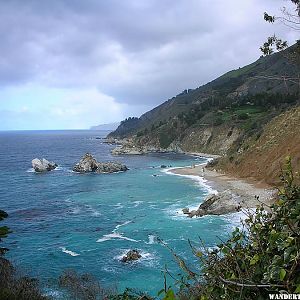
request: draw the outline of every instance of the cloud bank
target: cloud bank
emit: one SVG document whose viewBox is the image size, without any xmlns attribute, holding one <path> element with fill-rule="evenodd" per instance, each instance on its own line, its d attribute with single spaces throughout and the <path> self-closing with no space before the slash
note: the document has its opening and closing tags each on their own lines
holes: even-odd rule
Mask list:
<svg viewBox="0 0 300 300">
<path fill-rule="evenodd" d="M 285 1 L 275 0 L 213 1 L 187 0 L 128 0 L 124 1 L 66 0 L 41 1 L 35 0 L 12 0 L 1 2 L 0 13 L 0 114 L 4 129 L 85 128 L 100 123 L 114 122 L 130 115 L 138 115 L 170 98 L 184 89 L 197 87 L 232 69 L 248 64 L 260 56 L 259 47 L 267 37 L 275 32 L 291 41 L 296 38 L 293 32 L 284 27 L 265 23 L 263 19 L 263 12 L 267 11 L 273 14 L 279 14 L 280 6 L 289 4 Z M 37 120 L 42 113 L 49 120 L 44 128 Z M 30 91 L 28 96 L 21 91 Z"/>
</svg>

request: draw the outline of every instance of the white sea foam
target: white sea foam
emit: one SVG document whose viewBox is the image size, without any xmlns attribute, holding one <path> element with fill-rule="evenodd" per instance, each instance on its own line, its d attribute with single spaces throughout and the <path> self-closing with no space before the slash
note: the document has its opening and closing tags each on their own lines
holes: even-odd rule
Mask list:
<svg viewBox="0 0 300 300">
<path fill-rule="evenodd" d="M 132 207 L 137 207 L 145 201 L 134 201 L 133 204 L 134 202 L 134 206 Z"/>
<path fill-rule="evenodd" d="M 59 165 L 54 169 L 51 171 L 63 171 L 67 172 L 70 170 L 65 167 L 63 167 Z M 35 172 L 34 168 L 29 168 L 29 169 L 25 171 L 28 173 L 35 173 Z"/>
<path fill-rule="evenodd" d="M 118 203 L 112 206 L 116 207 L 114 208 L 117 209 L 121 209 L 125 206 L 121 205 L 123 204 L 119 202 L 120 203 Z"/>
<path fill-rule="evenodd" d="M 81 212 L 81 208 L 78 206 L 72 208 L 71 209 L 69 212 L 71 214 L 79 214 Z"/>
<path fill-rule="evenodd" d="M 126 225 L 130 223 L 132 223 L 132 221 L 125 221 L 124 223 L 117 225 L 116 226 L 114 230 L 112 231 L 114 232 L 120 228 L 121 227 Z"/>
<path fill-rule="evenodd" d="M 64 247 L 60 247 L 60 248 L 62 251 L 63 252 L 70 255 L 74 257 L 77 256 L 81 255 L 77 253 L 70 250 L 68 250 Z"/>
<path fill-rule="evenodd" d="M 117 239 L 126 240 L 134 242 L 138 242 L 138 240 L 132 239 L 122 235 L 123 234 L 115 232 L 110 234 L 104 235 L 102 235 L 104 236 L 96 241 L 99 242 L 103 242 L 108 241 L 113 239 Z"/>
<path fill-rule="evenodd" d="M 169 168 L 161 171 L 169 175 L 173 175 L 187 178 L 191 179 L 195 181 L 201 186 L 205 188 L 209 194 L 217 194 L 218 192 L 218 191 L 213 189 L 207 182 L 208 182 L 205 178 L 197 175 L 189 175 L 177 174 L 170 171 L 172 170 L 182 168 L 187 168 L 185 167 L 179 167 L 175 168 Z"/>
<path fill-rule="evenodd" d="M 155 244 L 156 242 L 156 236 L 151 234 L 149 235 L 148 236 L 148 240 L 149 238 L 148 242 L 145 243 L 147 244 Z"/>
<path fill-rule="evenodd" d="M 133 221 L 127 221 L 121 224 L 116 225 L 115 229 L 110 234 L 102 235 L 104 236 L 96 241 L 99 242 L 103 242 L 108 241 L 113 239 L 117 239 L 126 240 L 134 242 L 139 242 L 139 240 L 137 240 L 124 236 L 123 233 L 120 233 L 116 231 L 121 227 L 126 225 L 132 222 Z"/>
<path fill-rule="evenodd" d="M 220 216 L 221 217 L 228 222 L 229 222 L 228 228 L 230 232 L 233 228 L 237 227 L 241 228 L 243 226 L 242 223 L 246 218 L 247 220 L 247 215 L 242 211 L 238 212 L 235 212 Z"/>
<path fill-rule="evenodd" d="M 96 217 L 101 215 L 101 213 L 95 209 L 90 205 L 85 205 L 86 209 L 90 212 L 91 212 L 92 216 L 95 216 Z"/>
</svg>

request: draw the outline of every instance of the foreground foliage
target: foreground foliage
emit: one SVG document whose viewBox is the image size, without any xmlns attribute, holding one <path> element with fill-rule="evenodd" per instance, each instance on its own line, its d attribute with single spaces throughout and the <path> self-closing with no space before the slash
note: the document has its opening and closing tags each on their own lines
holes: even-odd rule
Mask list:
<svg viewBox="0 0 300 300">
<path fill-rule="evenodd" d="M 282 172 L 282 178 L 283 187 L 279 189 L 277 202 L 266 211 L 263 205 L 259 206 L 255 211 L 247 211 L 247 218 L 242 229 L 236 228 L 228 240 L 220 243 L 216 249 L 212 251 L 204 250 L 191 244 L 192 251 L 199 259 L 202 266 L 201 275 L 197 275 L 185 267 L 188 274 L 185 284 L 182 280 L 179 292 L 176 297 L 174 291 L 170 289 L 165 292 L 165 299 L 229 299 L 269 299 L 269 293 L 278 293 L 283 290 L 289 293 L 300 293 L 300 186 L 295 184 L 295 180 L 298 174 L 294 174 L 291 165 L 291 159 L 288 158 L 286 167 Z"/>
</svg>

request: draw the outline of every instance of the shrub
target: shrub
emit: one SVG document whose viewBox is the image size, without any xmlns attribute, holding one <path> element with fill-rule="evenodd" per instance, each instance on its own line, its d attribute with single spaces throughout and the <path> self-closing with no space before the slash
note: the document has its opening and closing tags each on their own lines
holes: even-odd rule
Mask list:
<svg viewBox="0 0 300 300">
<path fill-rule="evenodd" d="M 241 120 L 247 120 L 249 117 L 250 116 L 246 113 L 242 113 L 238 114 L 238 119 Z"/>
<path fill-rule="evenodd" d="M 220 117 L 218 117 L 214 120 L 213 124 L 214 126 L 218 126 L 224 123 L 223 119 Z"/>
</svg>

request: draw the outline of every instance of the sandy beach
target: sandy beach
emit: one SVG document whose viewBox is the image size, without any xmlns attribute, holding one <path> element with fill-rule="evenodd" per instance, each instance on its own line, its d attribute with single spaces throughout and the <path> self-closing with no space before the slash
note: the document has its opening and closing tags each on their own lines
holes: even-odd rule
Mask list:
<svg viewBox="0 0 300 300">
<path fill-rule="evenodd" d="M 276 190 L 270 186 L 253 181 L 244 180 L 228 176 L 212 170 L 207 169 L 205 164 L 200 164 L 202 165 L 190 166 L 192 167 L 178 168 L 171 169 L 168 171 L 178 175 L 190 175 L 203 177 L 207 182 L 207 184 L 220 193 L 225 191 L 229 191 L 233 194 L 235 198 L 239 199 L 239 203 L 242 208 L 254 208 L 258 205 L 262 203 L 266 204 L 266 208 L 272 204 Z M 257 201 L 256 195 L 259 197 Z"/>
</svg>

